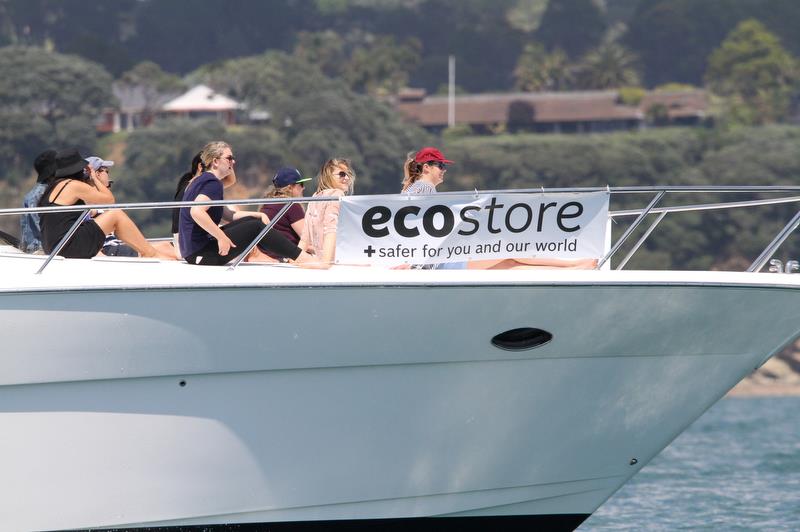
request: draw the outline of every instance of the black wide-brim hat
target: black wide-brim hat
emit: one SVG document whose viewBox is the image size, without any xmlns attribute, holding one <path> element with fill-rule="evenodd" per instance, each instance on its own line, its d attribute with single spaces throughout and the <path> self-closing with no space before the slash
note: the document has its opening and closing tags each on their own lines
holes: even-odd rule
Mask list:
<svg viewBox="0 0 800 532">
<path fill-rule="evenodd" d="M 74 174 L 80 172 L 88 165 L 88 161 L 83 158 L 77 149 L 73 148 L 58 151 L 56 158 L 56 168 L 55 177 L 62 177 Z"/>
<path fill-rule="evenodd" d="M 34 161 L 34 167 L 38 174 L 37 182 L 44 183 L 54 176 L 56 169 L 56 161 L 57 151 L 50 149 L 39 154 Z"/>
</svg>

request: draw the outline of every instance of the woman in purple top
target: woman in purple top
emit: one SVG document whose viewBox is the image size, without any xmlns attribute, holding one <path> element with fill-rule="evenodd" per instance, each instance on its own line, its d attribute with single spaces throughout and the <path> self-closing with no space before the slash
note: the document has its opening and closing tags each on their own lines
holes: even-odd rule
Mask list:
<svg viewBox="0 0 800 532">
<path fill-rule="evenodd" d="M 308 177 L 303 177 L 298 169 L 291 167 L 286 167 L 278 170 L 272 180 L 273 185 L 267 190 L 265 197 L 269 199 L 276 198 L 282 198 L 303 197 L 304 183 L 312 179 Z M 291 242 L 296 245 L 299 243 L 305 224 L 305 211 L 299 203 L 292 203 L 288 210 L 278 219 L 272 229 L 281 233 Z M 279 256 L 259 244 L 248 260 L 253 261 L 269 260 L 263 255 L 265 254 L 271 259 L 280 260 Z M 270 219 L 274 219 L 286 203 L 270 203 L 264 205 L 260 211 Z"/>
<path fill-rule="evenodd" d="M 179 224 L 179 241 L 181 254 L 188 263 L 200 265 L 221 265 L 231 261 L 242 252 L 258 235 L 269 221 L 267 215 L 259 212 L 235 211 L 223 206 L 198 205 L 188 208 L 181 208 Z M 221 141 L 208 143 L 203 149 L 201 157 L 205 171 L 191 182 L 184 193 L 184 200 L 200 202 L 220 200 L 224 199 L 222 180 L 232 173 L 235 161 L 230 145 Z M 310 257 L 276 231 L 270 231 L 261 239 L 261 244 L 281 257 L 299 261 L 308 261 Z M 233 220 L 222 227 L 218 226 L 224 215 Z"/>
</svg>

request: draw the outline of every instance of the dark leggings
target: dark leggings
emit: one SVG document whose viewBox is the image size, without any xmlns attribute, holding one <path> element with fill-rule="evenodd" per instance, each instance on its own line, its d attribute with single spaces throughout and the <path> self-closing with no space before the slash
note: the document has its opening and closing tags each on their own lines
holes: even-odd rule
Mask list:
<svg viewBox="0 0 800 532">
<path fill-rule="evenodd" d="M 232 247 L 227 255 L 223 256 L 219 254 L 217 241 L 213 239 L 197 253 L 189 255 L 186 260 L 189 264 L 208 265 L 222 265 L 231 261 L 244 251 L 251 242 L 255 239 L 265 226 L 259 218 L 251 217 L 246 217 L 235 220 L 221 228 L 236 247 Z M 278 231 L 272 229 L 260 240 L 260 245 L 276 255 L 294 260 L 300 255 L 301 250 Z"/>
</svg>

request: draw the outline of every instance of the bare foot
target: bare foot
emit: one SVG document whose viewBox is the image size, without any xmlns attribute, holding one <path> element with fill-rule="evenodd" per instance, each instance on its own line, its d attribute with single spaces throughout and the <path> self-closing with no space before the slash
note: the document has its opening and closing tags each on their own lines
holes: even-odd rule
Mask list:
<svg viewBox="0 0 800 532">
<path fill-rule="evenodd" d="M 245 260 L 247 262 L 270 263 L 278 263 L 281 262 L 260 251 L 258 247 L 255 247 L 248 255 Z"/>
<path fill-rule="evenodd" d="M 310 269 L 328 269 L 331 267 L 331 263 L 322 261 L 316 255 L 312 255 L 303 251 L 296 260 L 292 261 L 300 267 Z"/>
<path fill-rule="evenodd" d="M 164 260 L 173 261 L 178 260 L 173 249 L 168 252 L 156 248 L 151 245 L 146 252 L 140 255 L 144 258 L 154 258 L 160 260 Z"/>
</svg>

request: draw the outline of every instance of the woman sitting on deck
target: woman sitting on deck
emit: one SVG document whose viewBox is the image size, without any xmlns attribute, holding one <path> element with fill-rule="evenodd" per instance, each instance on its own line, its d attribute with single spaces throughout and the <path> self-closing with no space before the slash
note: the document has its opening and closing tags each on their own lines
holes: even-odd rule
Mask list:
<svg viewBox="0 0 800 532">
<path fill-rule="evenodd" d="M 304 177 L 298 169 L 291 167 L 285 167 L 278 170 L 272 180 L 272 184 L 265 193 L 266 199 L 287 198 L 296 198 L 303 197 L 304 183 L 312 179 L 308 177 Z M 278 231 L 294 244 L 298 244 L 305 228 L 305 212 L 300 203 L 292 203 L 288 210 L 276 222 L 272 230 Z M 273 262 L 281 258 L 259 244 L 248 257 L 248 261 L 255 262 Z M 285 207 L 286 203 L 267 203 L 259 210 L 272 220 Z"/>
<path fill-rule="evenodd" d="M 223 206 L 198 205 L 188 208 L 181 208 L 179 227 L 179 242 L 181 254 L 189 264 L 206 265 L 223 265 L 237 257 L 260 233 L 270 219 L 263 213 L 244 211 L 235 211 Z M 232 172 L 235 162 L 230 145 L 220 140 L 206 145 L 201 152 L 201 158 L 206 171 L 191 181 L 184 194 L 184 201 L 206 202 L 224 199 L 222 180 Z M 279 256 L 301 262 L 312 260 L 310 256 L 289 241 L 277 231 L 269 231 L 259 243 Z M 221 228 L 219 224 L 226 212 L 232 221 Z"/>
<path fill-rule="evenodd" d="M 334 263 L 336 246 L 336 234 L 340 209 L 339 201 L 309 202 L 305 220 L 305 226 L 300 244 L 305 250 L 316 253 L 318 262 L 308 267 L 316 267 L 322 269 L 328 269 Z M 339 198 L 353 191 L 355 174 L 349 161 L 341 158 L 331 158 L 323 164 L 318 175 L 318 185 L 317 190 L 312 197 L 322 197 Z"/>
<path fill-rule="evenodd" d="M 39 205 L 43 207 L 94 204 L 113 204 L 115 199 L 110 189 L 89 170 L 88 163 L 80 154 L 77 149 L 68 149 L 58 153 L 56 157 L 56 172 L 42 196 Z M 143 257 L 153 257 L 165 260 L 175 260 L 174 256 L 159 251 L 149 243 L 135 224 L 123 211 L 114 209 L 106 211 L 94 217 L 83 221 L 67 243 L 58 254 L 70 258 L 90 258 L 98 254 L 103 247 L 107 234 L 115 233 L 119 239 L 131 246 Z M 78 219 L 83 215 L 82 211 L 41 213 L 42 244 L 46 253 L 51 253 Z"/>
<path fill-rule="evenodd" d="M 410 152 L 407 156 L 404 166 L 404 179 L 402 185 L 402 193 L 412 195 L 436 194 L 436 187 L 443 182 L 447 168 L 454 162 L 445 158 L 441 151 L 433 147 L 425 147 L 417 152 Z M 598 264 L 597 259 L 522 258 L 508 258 L 504 259 L 475 260 L 464 263 L 460 262 L 422 265 L 415 268 L 424 269 L 529 269 L 541 268 L 592 269 Z"/>
</svg>

